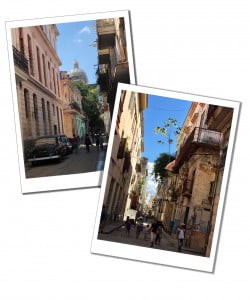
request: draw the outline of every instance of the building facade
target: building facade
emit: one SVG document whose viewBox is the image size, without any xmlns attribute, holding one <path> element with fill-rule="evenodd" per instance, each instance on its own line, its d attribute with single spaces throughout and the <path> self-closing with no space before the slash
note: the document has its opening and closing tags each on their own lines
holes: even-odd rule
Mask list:
<svg viewBox="0 0 250 300">
<path fill-rule="evenodd" d="M 166 226 L 168 229 L 172 230 L 171 225 L 172 223 L 174 231 L 180 223 L 186 223 L 186 229 L 185 246 L 194 249 L 204 255 L 209 256 L 211 248 L 214 228 L 216 220 L 217 211 L 220 195 L 220 191 L 224 168 L 227 146 L 229 138 L 233 112 L 232 108 L 223 107 L 200 103 L 193 102 L 191 106 L 178 138 L 176 159 L 166 166 L 166 177 L 163 186 L 158 187 L 158 197 L 166 204 L 162 206 L 161 214 Z"/>
<path fill-rule="evenodd" d="M 110 19 L 102 19 L 96 21 L 98 58 L 97 81 L 99 93 L 99 99 L 103 106 L 104 120 L 107 134 L 109 133 L 111 120 L 113 111 L 116 92 L 118 82 L 126 83 L 130 83 L 128 59 L 126 42 L 126 38 L 124 18 L 112 18 Z"/>
<path fill-rule="evenodd" d="M 64 132 L 68 137 L 72 137 L 74 134 L 82 139 L 86 133 L 87 129 L 87 118 L 82 108 L 82 102 L 83 100 L 80 92 L 78 88 L 74 85 L 74 81 L 70 75 L 65 71 L 60 71 L 60 80 L 61 96 L 63 105 L 64 125 Z"/>
<path fill-rule="evenodd" d="M 123 91 L 121 95 L 120 105 L 117 120 L 109 169 L 106 189 L 104 199 L 104 204 L 111 221 L 112 220 L 118 219 L 122 220 L 128 209 L 139 209 L 139 200 L 144 201 L 144 190 L 143 185 L 141 185 L 142 174 L 146 175 L 146 161 L 141 161 L 141 153 L 143 150 L 143 111 L 147 106 L 147 95 L 128 91 Z"/>
<path fill-rule="evenodd" d="M 48 25 L 34 26 L 12 29 L 13 55 L 14 59 L 17 95 L 21 129 L 24 151 L 25 152 L 29 146 L 29 140 L 44 135 L 64 133 L 63 120 L 63 110 L 60 91 L 59 67 L 61 63 L 56 50 L 56 44 L 59 33 L 56 25 Z"/>
</svg>

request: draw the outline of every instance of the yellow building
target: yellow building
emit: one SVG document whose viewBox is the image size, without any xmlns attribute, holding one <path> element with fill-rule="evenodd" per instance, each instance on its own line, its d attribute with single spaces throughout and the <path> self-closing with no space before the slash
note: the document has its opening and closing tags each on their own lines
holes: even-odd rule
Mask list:
<svg viewBox="0 0 250 300">
<path fill-rule="evenodd" d="M 82 108 L 82 97 L 80 92 L 78 88 L 74 85 L 71 77 L 65 70 L 59 73 L 61 78 L 60 83 L 62 99 L 63 106 L 64 124 L 64 132 L 68 137 L 72 137 L 73 133 L 81 138 L 85 136 L 86 130 L 86 126 L 87 118 Z"/>
</svg>

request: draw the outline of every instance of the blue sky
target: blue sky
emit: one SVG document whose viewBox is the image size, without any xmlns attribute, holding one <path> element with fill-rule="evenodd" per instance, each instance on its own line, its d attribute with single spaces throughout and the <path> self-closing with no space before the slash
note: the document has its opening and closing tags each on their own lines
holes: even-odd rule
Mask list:
<svg viewBox="0 0 250 300">
<path fill-rule="evenodd" d="M 62 63 L 60 67 L 60 71 L 70 71 L 73 67 L 73 61 L 77 60 L 80 68 L 84 70 L 87 75 L 89 83 L 96 83 L 96 78 L 95 74 L 97 65 L 97 48 L 92 46 L 95 42 L 97 38 L 95 27 L 95 20 L 91 21 L 76 22 L 56 24 L 59 31 L 59 34 L 57 44 L 57 49 L 58 55 Z"/>
<path fill-rule="evenodd" d="M 145 151 L 141 155 L 148 158 L 148 170 L 149 175 L 147 179 L 147 191 L 150 196 L 155 194 L 157 184 L 154 182 L 153 178 L 150 174 L 152 173 L 154 160 L 155 161 L 160 153 L 169 152 L 168 143 L 160 144 L 157 143 L 158 140 L 162 140 L 165 138 L 163 136 L 154 133 L 154 129 L 158 126 L 163 127 L 164 122 L 167 122 L 168 118 L 172 118 L 177 120 L 178 126 L 182 127 L 184 121 L 188 112 L 192 102 L 183 100 L 163 97 L 152 95 L 148 95 L 148 108 L 144 112 L 144 145 Z M 174 135 L 170 137 L 175 141 L 171 144 L 170 153 L 175 153 L 176 149 L 176 139 Z"/>
</svg>

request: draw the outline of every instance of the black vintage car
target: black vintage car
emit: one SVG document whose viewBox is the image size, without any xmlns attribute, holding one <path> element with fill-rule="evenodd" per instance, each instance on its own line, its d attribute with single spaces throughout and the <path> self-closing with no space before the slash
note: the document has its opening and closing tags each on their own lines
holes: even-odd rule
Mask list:
<svg viewBox="0 0 250 300">
<path fill-rule="evenodd" d="M 64 155 L 68 154 L 68 147 L 66 142 L 65 141 L 65 137 L 67 138 L 66 136 L 62 135 L 50 135 L 46 136 L 42 136 L 34 140 L 34 145 L 28 155 L 28 161 L 32 163 L 33 166 L 36 162 L 50 160 L 61 161 Z"/>
</svg>

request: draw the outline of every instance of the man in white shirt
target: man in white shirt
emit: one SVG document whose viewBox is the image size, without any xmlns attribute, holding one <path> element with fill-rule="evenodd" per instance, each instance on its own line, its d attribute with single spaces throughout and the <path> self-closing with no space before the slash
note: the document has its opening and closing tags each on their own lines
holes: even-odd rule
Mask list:
<svg viewBox="0 0 250 300">
<path fill-rule="evenodd" d="M 178 250 L 180 253 L 184 242 L 185 234 L 185 225 L 186 224 L 182 223 L 181 224 L 177 229 L 178 246 Z"/>
</svg>

